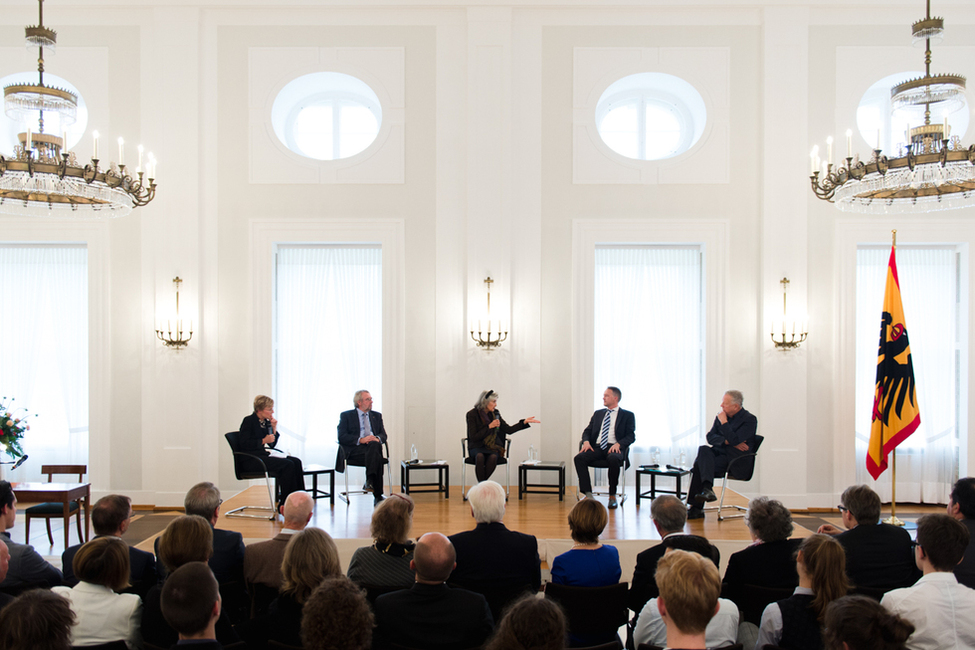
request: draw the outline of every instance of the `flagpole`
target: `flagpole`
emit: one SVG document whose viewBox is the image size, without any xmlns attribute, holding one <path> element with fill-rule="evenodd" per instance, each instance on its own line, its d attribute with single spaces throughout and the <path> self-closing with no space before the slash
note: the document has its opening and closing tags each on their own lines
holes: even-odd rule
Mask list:
<svg viewBox="0 0 975 650">
<path fill-rule="evenodd" d="M 892 491 L 891 516 L 883 520 L 884 523 L 891 524 L 895 526 L 903 527 L 905 523 L 896 516 L 896 447 L 891 452 L 892 484 L 891 483 Z M 892 229 L 892 248 L 896 250 L 896 229 Z"/>
</svg>

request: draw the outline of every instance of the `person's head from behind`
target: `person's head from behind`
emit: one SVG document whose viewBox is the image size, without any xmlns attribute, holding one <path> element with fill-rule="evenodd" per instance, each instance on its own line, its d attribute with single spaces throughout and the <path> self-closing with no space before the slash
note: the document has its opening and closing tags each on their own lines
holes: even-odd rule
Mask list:
<svg viewBox="0 0 975 650">
<path fill-rule="evenodd" d="M 72 649 L 71 638 L 71 629 L 75 622 L 75 615 L 67 599 L 48 590 L 36 589 L 24 593 L 7 605 L 0 613 L 0 648 L 7 650 L 68 650 Z"/>
<path fill-rule="evenodd" d="M 959 521 L 946 514 L 929 514 L 920 517 L 917 523 L 917 542 L 916 559 L 919 567 L 924 569 L 923 563 L 928 562 L 934 571 L 945 572 L 951 572 L 963 558 L 970 541 L 970 533 L 966 526 Z"/>
<path fill-rule="evenodd" d="M 468 499 L 473 517 L 477 523 L 494 523 L 502 521 L 505 513 L 505 495 L 504 488 L 496 482 L 488 480 L 482 481 L 468 490 Z"/>
<path fill-rule="evenodd" d="M 752 499 L 749 503 L 748 510 L 745 516 L 745 521 L 753 537 L 767 543 L 787 539 L 793 533 L 793 526 L 791 512 L 780 502 L 763 496 Z"/>
<path fill-rule="evenodd" d="M 845 551 L 841 544 L 829 535 L 814 534 L 802 541 L 796 553 L 797 570 L 809 578 L 814 596 L 812 607 L 817 613 L 818 620 L 822 621 L 828 604 L 834 600 L 845 595 L 849 589 L 845 565 Z"/>
<path fill-rule="evenodd" d="M 572 539 L 579 544 L 596 544 L 599 540 L 599 536 L 604 530 L 608 520 L 607 510 L 602 503 L 593 499 L 584 499 L 577 502 L 568 515 L 568 522 Z"/>
<path fill-rule="evenodd" d="M 433 584 L 441 583 L 446 581 L 456 566 L 456 552 L 450 540 L 441 533 L 431 532 L 423 535 L 417 542 L 414 552 L 414 558 L 411 562 L 411 567 L 415 572 L 417 582 Z"/>
<path fill-rule="evenodd" d="M 130 568 L 130 559 L 128 545 L 117 537 L 99 537 L 82 545 L 75 555 L 72 562 L 72 568 L 79 581 L 102 586 L 117 592 L 129 586 Z"/>
<path fill-rule="evenodd" d="M 721 590 L 721 578 L 713 562 L 696 553 L 673 549 L 669 549 L 659 561 L 656 568 L 655 579 L 659 589 L 658 608 L 665 621 L 669 620 L 684 634 L 700 635 L 704 633 L 709 622 L 718 609 L 718 600 Z"/>
<path fill-rule="evenodd" d="M 16 511 L 16 498 L 11 485 L 7 480 L 0 480 L 0 522 L 1 530 L 5 530 L 13 527 L 15 523 Z"/>
<path fill-rule="evenodd" d="M 889 612 L 877 601 L 866 596 L 854 595 L 840 598 L 830 603 L 826 610 L 824 630 L 824 649 L 829 650 L 904 650 L 906 641 L 914 631 L 914 625 L 902 618 Z"/>
<path fill-rule="evenodd" d="M 565 648 L 567 632 L 567 621 L 561 606 L 556 602 L 548 598 L 539 598 L 532 594 L 527 594 L 509 605 L 504 612 L 496 630 L 496 634 L 486 650 L 561 650 Z"/>
<path fill-rule="evenodd" d="M 176 518 L 169 523 L 160 538 L 159 547 L 159 559 L 170 573 L 174 571 L 187 562 L 207 562 L 212 555 L 213 547 L 213 529 L 207 520 L 197 515 L 183 515 Z"/>
<path fill-rule="evenodd" d="M 92 508 L 91 515 L 92 524 L 96 535 L 103 536 L 124 533 L 128 526 L 132 511 L 130 497 L 113 494 L 100 498 Z"/>
<path fill-rule="evenodd" d="M 303 608 L 301 627 L 302 647 L 306 650 L 367 650 L 371 647 L 374 616 L 362 590 L 348 578 L 342 575 L 328 578 L 314 590 L 306 601 Z"/>
<path fill-rule="evenodd" d="M 326 578 L 341 575 L 342 571 L 335 542 L 328 533 L 318 528 L 309 527 L 293 535 L 286 546 L 281 567 L 283 578 L 281 592 L 292 596 L 299 603 L 304 603 L 313 590 Z"/>
<path fill-rule="evenodd" d="M 370 528 L 370 532 L 373 539 L 383 544 L 395 543 L 401 544 L 407 541 L 412 527 L 414 504 L 413 499 L 408 495 L 393 493 L 376 507 L 373 513 Z"/>
<path fill-rule="evenodd" d="M 283 514 L 285 527 L 293 529 L 300 529 L 305 527 L 309 522 L 314 511 L 314 500 L 310 494 L 304 491 L 295 491 L 288 495 L 282 510 Z"/>
<path fill-rule="evenodd" d="M 202 562 L 189 562 L 172 572 L 163 586 L 160 599 L 162 613 L 167 623 L 182 637 L 192 637 L 202 635 L 220 615 L 221 602 L 218 584 L 207 564 Z"/>
<path fill-rule="evenodd" d="M 879 521 L 881 510 L 881 501 L 879 495 L 867 485 L 855 485 L 847 488 L 841 495 L 841 503 L 848 511 L 848 515 L 854 519 L 857 525 L 876 525 Z"/>
<path fill-rule="evenodd" d="M 948 514 L 956 517 L 960 515 L 966 519 L 975 519 L 975 478 L 969 477 L 958 479 L 954 485 L 951 492 L 947 508 Z"/>
<path fill-rule="evenodd" d="M 659 532 L 668 533 L 682 531 L 687 521 L 687 509 L 683 502 L 672 495 L 662 495 L 652 500 L 650 514 L 653 521 Z"/>
<path fill-rule="evenodd" d="M 187 493 L 184 499 L 184 510 L 186 515 L 198 515 L 212 523 L 216 521 L 219 507 L 222 502 L 219 489 L 212 482 L 202 482 L 193 486 Z"/>
</svg>

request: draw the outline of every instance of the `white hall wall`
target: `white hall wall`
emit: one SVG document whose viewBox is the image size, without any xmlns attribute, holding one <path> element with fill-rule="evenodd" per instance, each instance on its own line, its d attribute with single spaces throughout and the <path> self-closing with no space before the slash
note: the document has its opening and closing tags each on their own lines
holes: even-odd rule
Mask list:
<svg viewBox="0 0 975 650">
<path fill-rule="evenodd" d="M 93 230 L 65 228 L 64 239 L 96 241 L 103 257 L 93 266 L 92 325 L 92 471 L 95 491 L 128 493 L 139 504 L 174 505 L 196 480 L 213 480 L 228 493 L 240 488 L 222 434 L 237 427 L 256 393 L 271 391 L 266 260 L 255 259 L 276 232 L 315 240 L 324 231 L 370 239 L 380 229 L 402 253 L 384 299 L 384 414 L 395 459 L 416 444 L 422 456 L 446 458 L 459 470 L 463 417 L 481 389 L 494 388 L 508 420 L 535 414 L 543 423 L 513 437 L 513 458 L 525 457 L 531 443 L 546 457 L 568 461 L 602 388 L 591 384 L 591 353 L 578 342 L 592 339 L 591 320 L 579 307 L 579 233 L 605 224 L 606 232 L 711 242 L 715 295 L 709 296 L 706 400 L 711 414 L 725 388 L 740 388 L 766 437 L 756 478 L 746 490 L 781 497 L 790 507 L 830 506 L 853 477 L 851 257 L 858 241 L 888 242 L 891 226 L 917 240 L 971 242 L 975 234 L 970 209 L 924 218 L 851 218 L 813 197 L 808 187 L 808 147 L 852 126 L 854 102 L 836 90 L 867 86 L 886 73 L 884 51 L 908 44 L 909 26 L 924 10 L 916 0 L 799 3 L 703 1 L 695 5 L 661 2 L 500 4 L 299 2 L 284 6 L 254 2 L 118 2 L 89 5 L 48 0 L 44 19 L 59 32 L 59 53 L 46 62 L 54 75 L 65 58 L 78 88 L 108 86 L 107 100 L 95 103 L 88 128 L 148 145 L 159 157 L 159 193 L 153 204 Z M 251 183 L 250 175 L 270 162 L 250 159 L 249 48 L 403 48 L 405 93 L 402 183 Z M 728 57 L 727 153 L 705 160 L 688 159 L 679 183 L 573 183 L 574 54 L 578 48 L 720 48 Z M 773 350 L 766 331 L 780 304 L 780 277 L 791 278 L 790 300 L 809 309 L 811 335 L 801 349 L 788 355 Z M 467 321 L 483 303 L 483 278 L 495 277 L 491 305 L 510 315 L 511 335 L 500 351 L 488 354 L 473 348 Z M 180 354 L 164 349 L 153 336 L 155 314 L 170 306 L 175 275 L 184 279 L 180 303 L 197 324 L 192 344 Z M 975 6 L 960 0 L 947 0 L 934 9 L 947 20 L 946 40 L 935 51 L 935 69 L 941 71 L 938 61 L 975 43 Z M 22 26 L 36 22 L 36 3 L 9 0 L 0 14 L 0 48 L 21 47 Z M 0 217 L 0 241 L 56 240 L 57 226 Z M 654 404 L 668 396 L 629 396 L 624 385 L 624 406 L 637 412 L 637 435 L 654 427 Z M 0 74 L 32 63 L 27 57 L 0 59 Z M 966 443 L 962 451 L 963 476 L 975 460 Z M 697 181 L 694 165 L 709 169 Z"/>
</svg>

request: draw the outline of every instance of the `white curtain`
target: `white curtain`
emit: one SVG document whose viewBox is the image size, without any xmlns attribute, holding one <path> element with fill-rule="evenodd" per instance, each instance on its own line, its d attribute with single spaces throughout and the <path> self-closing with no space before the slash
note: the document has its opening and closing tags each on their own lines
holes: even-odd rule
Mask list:
<svg viewBox="0 0 975 650">
<path fill-rule="evenodd" d="M 25 408 L 32 414 L 29 420 L 31 428 L 24 439 L 23 450 L 31 457 L 22 467 L 4 475 L 12 480 L 42 480 L 41 464 L 88 464 L 88 300 L 87 249 L 82 245 L 0 245 L 0 294 L 4 306 L 0 313 L 0 396 L 5 396 L 7 404 Z"/>
<path fill-rule="evenodd" d="M 921 420 L 920 428 L 897 448 L 897 502 L 946 503 L 958 471 L 959 400 L 964 393 L 960 390 L 962 347 L 959 322 L 968 307 L 960 308 L 959 284 L 960 256 L 955 246 L 897 246 L 897 267 L 915 376 Z M 891 499 L 891 467 L 875 482 L 866 469 L 865 460 L 870 432 L 883 297 L 890 251 L 889 247 L 863 246 L 857 252 L 856 456 L 857 482 L 870 484 L 886 502 Z"/>
<path fill-rule="evenodd" d="M 375 411 L 382 411 L 382 253 L 380 245 L 278 245 L 277 250 L 275 289 L 275 416 L 279 422 L 278 429 L 282 436 L 279 447 L 302 459 L 305 464 L 316 463 L 331 466 L 335 459 L 339 412 L 354 408 L 352 400 L 355 390 L 366 389 L 373 395 Z"/>
<path fill-rule="evenodd" d="M 635 412 L 637 439 L 631 451 L 631 463 L 649 463 L 652 450 L 657 451 L 661 463 L 679 463 L 689 466 L 703 437 L 704 331 L 703 256 L 699 246 L 658 245 L 616 246 L 598 246 L 595 252 L 594 383 L 599 396 L 607 385 L 618 386 L 623 393 L 621 407 Z M 594 408 L 602 408 L 602 402 L 597 400 Z"/>
</svg>

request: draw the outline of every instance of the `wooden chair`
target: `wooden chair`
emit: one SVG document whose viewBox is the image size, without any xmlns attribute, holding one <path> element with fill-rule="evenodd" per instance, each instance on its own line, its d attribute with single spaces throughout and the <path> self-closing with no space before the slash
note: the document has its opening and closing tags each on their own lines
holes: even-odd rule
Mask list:
<svg viewBox="0 0 975 650">
<path fill-rule="evenodd" d="M 80 501 L 72 501 L 66 504 L 52 502 L 39 504 L 27 508 L 25 512 L 25 542 L 30 545 L 30 524 L 32 518 L 43 518 L 46 524 L 49 541 L 52 547 L 54 543 L 50 520 L 60 518 L 64 520 L 65 548 L 69 547 L 69 523 L 71 515 L 77 515 L 77 526 L 79 537 L 79 542 L 83 543 L 85 539 L 82 529 Z M 54 482 L 53 477 L 57 475 L 77 475 L 77 482 L 82 483 L 87 470 L 86 465 L 42 465 L 41 474 L 47 474 L 48 482 Z"/>
</svg>

